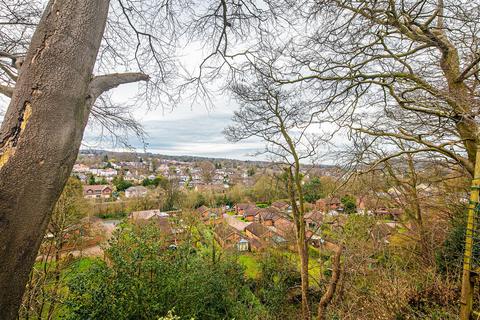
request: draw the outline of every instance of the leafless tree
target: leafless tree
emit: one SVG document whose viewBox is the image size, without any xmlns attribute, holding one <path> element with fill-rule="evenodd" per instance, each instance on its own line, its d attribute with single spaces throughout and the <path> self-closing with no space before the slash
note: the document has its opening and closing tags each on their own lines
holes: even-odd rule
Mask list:
<svg viewBox="0 0 480 320">
<path fill-rule="evenodd" d="M 393 155 L 389 153 L 391 144 L 380 146 L 374 144 L 363 150 L 360 157 L 352 157 L 359 165 L 364 164 L 365 170 L 354 172 L 358 174 L 364 174 L 368 172 L 374 172 L 382 178 L 384 183 L 383 193 L 391 205 L 396 208 L 400 208 L 406 214 L 407 222 L 412 222 L 412 227 L 404 225 L 415 236 L 413 240 L 417 241 L 420 245 L 419 258 L 426 263 L 432 263 L 433 255 L 427 233 L 426 222 L 427 209 L 429 205 L 429 198 L 434 196 L 432 189 L 437 188 L 439 180 L 447 178 L 446 172 L 454 176 L 458 175 L 455 170 L 447 169 L 437 174 L 433 174 L 437 163 L 441 164 L 446 162 L 445 158 L 434 153 L 428 153 L 429 158 L 423 158 L 421 152 L 416 153 L 417 149 L 407 142 L 393 138 L 383 140 L 384 144 L 387 140 L 399 151 Z"/>
<path fill-rule="evenodd" d="M 283 56 L 274 67 L 265 71 L 265 75 L 270 77 L 280 84 L 296 83 L 300 82 L 317 94 L 317 102 L 328 106 L 325 116 L 341 126 L 348 127 L 351 135 L 372 136 L 379 141 L 390 137 L 407 141 L 414 147 L 410 152 L 436 152 L 459 164 L 473 175 L 476 145 L 479 141 L 477 136 L 479 49 L 478 36 L 479 4 L 475 1 L 412 0 L 399 2 L 386 0 L 316 0 L 297 3 L 289 1 L 277 2 L 283 13 L 278 13 L 293 26 L 288 34 L 281 36 L 275 35 L 263 43 L 263 50 L 281 52 Z M 257 65 L 265 60 L 262 54 L 252 54 L 250 60 L 255 59 Z M 389 157 L 399 150 L 392 150 Z"/>
<path fill-rule="evenodd" d="M 235 113 L 233 119 L 234 125 L 227 127 L 225 133 L 228 139 L 235 142 L 258 136 L 266 143 L 265 153 L 273 157 L 284 170 L 289 198 L 293 209 L 292 214 L 295 225 L 297 248 L 300 257 L 302 289 L 302 315 L 304 319 L 311 319 L 311 314 L 308 301 L 309 278 L 308 271 L 308 240 L 305 234 L 305 202 L 303 194 L 301 168 L 302 162 L 311 160 L 316 156 L 321 140 L 311 132 L 311 128 L 316 122 L 315 116 L 308 112 L 312 107 L 308 101 L 300 99 L 299 88 L 291 88 L 288 92 L 285 87 L 281 88 L 257 72 L 251 79 L 252 83 L 235 83 L 231 88 L 234 96 L 241 106 L 240 110 Z"/>
<path fill-rule="evenodd" d="M 480 140 L 478 133 L 478 92 L 480 58 L 478 37 L 480 9 L 478 1 L 408 0 L 404 1 L 376 0 L 309 0 L 300 2 L 279 1 L 271 5 L 276 8 L 277 18 L 285 20 L 290 28 L 289 33 L 264 34 L 264 41 L 244 56 L 258 72 L 277 85 L 303 84 L 303 88 L 320 105 L 325 106 L 322 116 L 342 129 L 351 139 L 357 152 L 370 155 L 350 168 L 355 171 L 367 168 L 381 168 L 402 187 L 403 191 L 411 196 L 408 210 L 416 223 L 421 223 L 422 214 L 418 194 L 417 167 L 420 161 L 430 157 L 453 170 L 473 177 L 477 150 Z M 406 160 L 406 171 L 400 175 L 393 169 L 392 162 Z M 270 57 L 272 52 L 282 55 L 272 63 Z"/>
<path fill-rule="evenodd" d="M 332 244 L 333 249 L 332 266 L 332 275 L 328 285 L 327 289 L 322 296 L 318 305 L 318 317 L 317 315 L 318 320 L 326 320 L 326 310 L 328 306 L 332 300 L 336 292 L 339 285 L 340 278 L 342 274 L 342 267 L 341 258 L 343 250 L 342 246 L 334 244 Z"/>
<path fill-rule="evenodd" d="M 200 172 L 202 179 L 205 183 L 210 184 L 212 181 L 214 177 L 215 173 L 215 166 L 212 162 L 208 161 L 203 161 L 199 163 Z"/>
</svg>

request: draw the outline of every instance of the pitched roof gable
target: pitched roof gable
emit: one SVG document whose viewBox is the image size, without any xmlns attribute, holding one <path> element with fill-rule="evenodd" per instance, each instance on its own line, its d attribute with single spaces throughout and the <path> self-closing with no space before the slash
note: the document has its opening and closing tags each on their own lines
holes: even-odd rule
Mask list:
<svg viewBox="0 0 480 320">
<path fill-rule="evenodd" d="M 264 236 L 265 234 L 269 232 L 269 229 L 262 225 L 262 224 L 255 222 L 247 226 L 246 229 L 247 230 L 259 238 Z"/>
</svg>

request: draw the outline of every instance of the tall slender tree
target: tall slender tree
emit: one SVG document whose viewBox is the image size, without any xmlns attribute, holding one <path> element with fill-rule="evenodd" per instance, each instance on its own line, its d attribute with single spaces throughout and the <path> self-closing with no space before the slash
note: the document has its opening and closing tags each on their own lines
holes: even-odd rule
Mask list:
<svg viewBox="0 0 480 320">
<path fill-rule="evenodd" d="M 227 127 L 225 133 L 229 140 L 236 142 L 253 137 L 261 138 L 266 144 L 265 152 L 283 168 L 288 194 L 292 207 L 292 214 L 295 225 L 296 244 L 300 259 L 301 271 L 302 313 L 303 319 L 311 319 L 311 314 L 308 296 L 309 284 L 308 263 L 309 259 L 308 250 L 308 240 L 306 236 L 306 230 L 304 217 L 305 213 L 305 204 L 301 170 L 302 161 L 310 160 L 314 158 L 321 140 L 311 135 L 308 131 L 315 122 L 315 117 L 308 111 L 312 107 L 308 102 L 299 100 L 298 91 L 288 91 L 280 88 L 261 75 L 261 73 L 256 73 L 252 84 L 237 84 L 231 87 L 232 92 L 241 105 L 241 109 L 235 113 L 233 119 L 234 125 Z"/>
</svg>

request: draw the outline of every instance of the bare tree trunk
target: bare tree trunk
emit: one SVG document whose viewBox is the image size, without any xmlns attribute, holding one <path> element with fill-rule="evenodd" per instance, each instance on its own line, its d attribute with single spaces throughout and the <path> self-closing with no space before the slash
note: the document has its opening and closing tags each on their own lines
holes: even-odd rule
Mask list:
<svg viewBox="0 0 480 320">
<path fill-rule="evenodd" d="M 309 303 L 308 298 L 309 283 L 308 264 L 309 257 L 308 256 L 308 248 L 306 244 L 305 235 L 305 229 L 299 231 L 298 249 L 300 256 L 301 273 L 302 301 L 302 307 L 303 319 L 310 320 L 311 318 Z"/>
<path fill-rule="evenodd" d="M 54 206 L 69 176 L 78 152 L 91 107 L 97 97 L 104 91 L 126 81 L 119 81 L 119 75 L 115 75 L 109 83 L 104 76 L 92 78 L 92 73 L 108 14 L 109 0 L 50 0 L 33 37 L 24 63 L 21 69 L 11 101 L 0 130 L 0 312 L 3 320 L 15 319 L 30 271 Z M 146 80 L 144 75 L 136 80 Z"/>
<path fill-rule="evenodd" d="M 326 309 L 333 297 L 335 293 L 338 281 L 339 281 L 341 273 L 341 263 L 340 261 L 342 252 L 342 248 L 343 247 L 339 246 L 335 249 L 335 253 L 332 261 L 332 265 L 333 269 L 331 278 L 328 287 L 326 291 L 321 298 L 318 307 L 318 320 L 322 320 L 326 319 L 325 317 Z"/>
<path fill-rule="evenodd" d="M 413 213 L 412 217 L 416 226 L 419 236 L 421 254 L 422 260 L 428 264 L 434 263 L 433 259 L 429 244 L 427 231 L 424 224 L 423 214 L 422 209 L 420 204 L 421 202 L 419 196 L 417 187 L 418 183 L 417 175 L 417 171 L 414 164 L 413 154 L 407 154 L 407 160 L 409 171 L 409 180 L 407 184 L 409 184 L 409 189 L 411 201 L 412 213 Z"/>
<path fill-rule="evenodd" d="M 292 207 L 293 217 L 295 225 L 297 250 L 299 254 L 300 260 L 301 289 L 302 301 L 302 318 L 305 320 L 310 320 L 311 318 L 310 309 L 308 299 L 309 280 L 308 267 L 309 256 L 308 255 L 308 247 L 305 234 L 305 224 L 300 222 L 303 221 L 303 215 L 297 205 L 296 200 L 296 183 L 294 187 L 294 176 L 290 168 L 287 168 L 288 179 L 287 183 L 288 183 L 287 187 Z"/>
<path fill-rule="evenodd" d="M 435 37 L 440 45 L 442 56 L 440 60 L 440 66 L 443 72 L 448 85 L 448 91 L 451 97 L 453 97 L 456 103 L 452 107 L 457 117 L 456 128 L 463 141 L 467 154 L 472 166 L 467 168 L 472 176 L 474 175 L 474 168 L 476 157 L 476 149 L 478 138 L 477 134 L 478 126 L 474 116 L 472 114 L 475 104 L 469 91 L 469 89 L 465 81 L 466 79 L 461 70 L 460 58 L 458 50 L 453 43 L 449 41 L 445 29 L 443 13 L 444 9 L 444 5 L 443 0 L 438 0 L 437 4 L 439 13 L 437 20 L 437 28 Z"/>
<path fill-rule="evenodd" d="M 299 251 L 301 262 L 302 295 L 303 307 L 304 311 L 303 318 L 306 320 L 311 320 L 311 314 L 308 300 L 309 280 L 309 275 L 308 271 L 309 265 L 309 261 L 308 242 L 306 238 L 306 234 L 305 221 L 304 217 L 305 215 L 304 200 L 303 191 L 301 184 L 300 169 L 300 163 L 297 158 L 295 153 L 295 172 L 294 177 L 295 187 L 297 191 L 299 204 L 297 212 L 298 212 L 298 216 L 296 220 L 298 227 L 298 233 Z"/>
</svg>

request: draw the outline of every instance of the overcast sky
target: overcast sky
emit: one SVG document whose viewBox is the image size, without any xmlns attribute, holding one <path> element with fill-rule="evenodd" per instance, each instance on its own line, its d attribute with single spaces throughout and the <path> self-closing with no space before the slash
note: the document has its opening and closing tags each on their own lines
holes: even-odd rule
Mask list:
<svg viewBox="0 0 480 320">
<path fill-rule="evenodd" d="M 143 125 L 147 135 L 145 145 L 138 139 L 131 137 L 128 142 L 139 152 L 143 152 L 145 147 L 148 152 L 170 155 L 186 155 L 237 159 L 246 160 L 265 160 L 261 157 L 253 156 L 255 152 L 263 150 L 263 143 L 257 139 L 236 143 L 228 142 L 222 132 L 225 127 L 232 123 L 231 118 L 238 105 L 227 97 L 215 97 L 213 110 L 202 105 L 190 106 L 187 100 L 170 111 L 160 108 L 152 110 L 137 109 L 134 114 L 136 119 Z M 111 140 L 107 138 L 100 141 L 95 140 L 98 133 L 87 128 L 84 137 L 84 147 L 124 150 L 120 147 L 112 147 Z M 128 85 L 114 90 L 112 98 L 118 102 L 123 102 L 134 96 L 136 90 L 134 85 Z"/>
<path fill-rule="evenodd" d="M 238 104 L 232 99 L 224 95 L 215 97 L 213 109 L 208 109 L 202 104 L 192 106 L 186 101 L 171 110 L 165 110 L 161 108 L 152 110 L 136 109 L 134 113 L 135 118 L 142 124 L 147 135 L 145 144 L 134 137 L 129 137 L 129 143 L 135 148 L 129 151 L 141 152 L 145 151 L 165 155 L 184 155 L 244 160 L 272 160 L 266 155 L 256 155 L 256 153 L 262 152 L 265 148 L 264 142 L 257 138 L 252 138 L 248 140 L 236 143 L 228 142 L 222 132 L 232 121 L 233 112 L 239 108 Z M 84 147 L 122 151 L 126 150 L 121 146 L 112 149 L 111 139 L 96 140 L 98 133 L 87 128 L 84 137 Z M 135 85 L 126 85 L 112 91 L 114 100 L 118 102 L 124 102 L 135 96 L 136 90 Z M 337 160 L 330 157 L 325 145 L 318 150 L 318 157 L 313 160 L 317 163 L 332 164 Z M 337 145 L 346 144 L 346 137 L 342 135 L 337 135 L 332 142 Z M 319 129 L 311 128 L 315 131 Z"/>
</svg>

